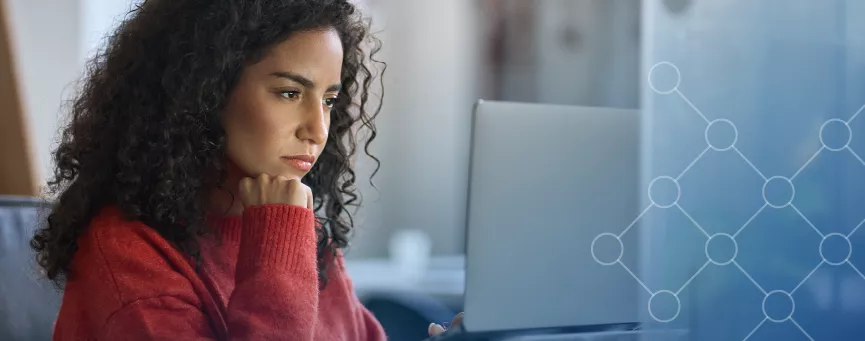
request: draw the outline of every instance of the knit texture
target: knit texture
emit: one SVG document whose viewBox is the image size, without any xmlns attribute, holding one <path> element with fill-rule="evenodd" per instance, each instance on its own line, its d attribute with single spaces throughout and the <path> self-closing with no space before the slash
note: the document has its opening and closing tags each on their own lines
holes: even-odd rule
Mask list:
<svg viewBox="0 0 865 341">
<path fill-rule="evenodd" d="M 93 219 L 88 230 L 79 239 L 79 248 L 71 264 L 61 307 L 54 329 L 54 340 L 386 340 L 384 331 L 371 313 L 361 305 L 345 272 L 341 254 L 325 259 L 332 262 L 328 269 L 328 283 L 324 290 L 320 290 L 317 274 L 315 220 L 311 209 L 290 205 L 265 205 L 246 208 L 242 217 L 228 217 L 211 220 L 217 227 L 217 235 L 201 239 L 201 267 L 196 271 L 195 264 L 150 228 L 139 222 L 124 221 L 117 209 L 108 207 Z"/>
</svg>

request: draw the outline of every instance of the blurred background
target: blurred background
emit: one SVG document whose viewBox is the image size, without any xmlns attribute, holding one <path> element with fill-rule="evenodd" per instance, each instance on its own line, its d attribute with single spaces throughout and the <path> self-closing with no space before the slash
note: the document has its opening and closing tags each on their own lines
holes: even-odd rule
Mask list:
<svg viewBox="0 0 865 341">
<path fill-rule="evenodd" d="M 445 320 L 461 309 L 471 109 L 478 99 L 641 109 L 642 117 L 642 194 L 658 176 L 681 176 L 679 202 L 691 218 L 676 210 L 653 208 L 639 220 L 642 279 L 653 290 L 685 288 L 681 293 L 677 318 L 658 327 L 687 328 L 693 340 L 860 340 L 865 332 L 865 276 L 855 270 L 865 268 L 865 231 L 849 235 L 865 218 L 865 139 L 865 117 L 850 120 L 865 102 L 865 34 L 865 0 L 357 0 L 371 17 L 384 47 L 381 58 L 388 63 L 383 109 L 377 123 L 380 132 L 371 150 L 383 162 L 372 186 L 362 180 L 363 206 L 356 214 L 358 227 L 347 256 L 356 287 L 368 306 L 377 309 L 395 335 L 425 319 Z M 133 3 L 129 0 L 2 0 L 5 23 L 0 49 L 0 104 L 13 109 L 0 112 L 0 182 L 9 194 L 18 194 L 46 181 L 57 129 L 84 63 Z M 56 299 L 39 296 L 30 279 L 36 276 L 23 265 L 28 261 L 26 224 L 33 219 L 28 200 L 10 196 L 0 211 L 0 260 L 4 271 L 29 280 L 0 280 L 0 339 L 48 339 L 52 313 L 20 313 L 24 307 L 56 304 Z M 737 234 L 738 266 L 706 266 L 706 240 L 690 219 L 710 233 Z M 795 308 L 789 299 L 766 300 L 754 282 L 766 290 L 794 291 Z M 368 178 L 375 166 L 367 156 L 356 159 L 361 179 Z M 763 321 L 766 315 L 778 316 L 793 310 L 796 323 Z M 657 299 L 654 311 L 676 311 L 676 302 Z M 735 143 L 735 149 L 721 151 L 705 148 L 709 144 Z M 790 182 L 764 183 L 773 175 L 794 179 Z M 793 205 L 775 209 L 764 202 L 787 202 Z M 825 258 L 842 264 L 816 266 Z M 717 125 L 707 132 L 707 121 L 720 120 Z M 542 148 L 543 136 L 530 138 Z"/>
</svg>

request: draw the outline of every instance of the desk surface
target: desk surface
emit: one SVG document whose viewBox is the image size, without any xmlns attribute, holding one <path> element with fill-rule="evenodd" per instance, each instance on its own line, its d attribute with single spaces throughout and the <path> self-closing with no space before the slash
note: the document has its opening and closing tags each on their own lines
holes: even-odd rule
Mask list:
<svg viewBox="0 0 865 341">
<path fill-rule="evenodd" d="M 423 271 L 419 271 L 420 276 L 414 276 L 400 271 L 399 266 L 389 259 L 382 259 L 346 260 L 346 268 L 353 281 L 355 288 L 358 292 L 381 290 L 398 290 L 417 291 L 436 296 L 463 296 L 465 281 L 465 261 L 463 256 L 449 256 L 447 257 L 435 257 L 430 260 L 429 266 Z"/>
</svg>

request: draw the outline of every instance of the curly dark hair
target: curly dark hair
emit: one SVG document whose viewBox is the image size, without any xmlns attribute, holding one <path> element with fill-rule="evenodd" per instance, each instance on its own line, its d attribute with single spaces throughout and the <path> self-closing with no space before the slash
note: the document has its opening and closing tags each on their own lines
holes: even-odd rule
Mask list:
<svg viewBox="0 0 865 341">
<path fill-rule="evenodd" d="M 245 66 L 262 59 L 269 49 L 296 32 L 326 27 L 338 31 L 344 50 L 341 79 L 343 87 L 333 108 L 328 141 L 317 163 L 303 180 L 313 190 L 315 212 L 322 212 L 318 234 L 319 277 L 326 283 L 326 254 L 347 246 L 353 222 L 348 208 L 359 203 L 351 160 L 357 149 L 357 130 L 366 127 L 368 139 L 362 149 L 378 164 L 378 159 L 369 154 L 369 145 L 377 134 L 373 122 L 382 105 L 369 112 L 366 108 L 377 69 L 369 63 L 377 63 L 383 76 L 384 64 L 374 58 L 382 43 L 369 32 L 370 24 L 348 0 L 147 0 L 134 7 L 107 40 L 106 46 L 89 62 L 76 97 L 71 102 L 71 116 L 54 155 L 56 165 L 47 192 L 55 197 L 52 209 L 30 243 L 47 278 L 62 288 L 79 238 L 102 207 L 114 204 L 128 219 L 141 221 L 154 229 L 179 250 L 198 259 L 197 237 L 211 232 L 205 222 L 211 194 L 226 178 L 225 134 L 218 117 Z"/>
</svg>

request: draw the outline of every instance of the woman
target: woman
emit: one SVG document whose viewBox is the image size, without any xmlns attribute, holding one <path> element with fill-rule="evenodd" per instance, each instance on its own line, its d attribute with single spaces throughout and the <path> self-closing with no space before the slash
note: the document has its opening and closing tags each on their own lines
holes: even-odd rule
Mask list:
<svg viewBox="0 0 865 341">
<path fill-rule="evenodd" d="M 366 110 L 373 74 L 367 64 L 373 57 L 362 49 L 364 42 L 375 42 L 354 6 L 346 0 L 147 0 L 134 9 L 91 63 L 55 154 L 56 166 L 50 187 L 57 196 L 46 226 L 37 232 L 31 243 L 48 278 L 65 288 L 53 339 L 57 340 L 385 340 L 384 331 L 372 315 L 358 301 L 343 267 L 340 249 L 345 247 L 353 224 L 347 208 L 356 198 L 351 158 L 356 148 L 355 130 L 361 126 L 376 134 L 372 120 L 378 110 Z"/>
</svg>

